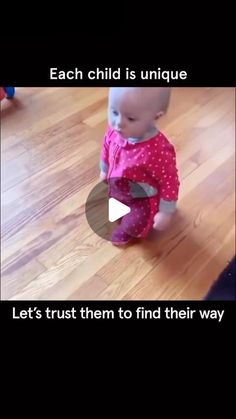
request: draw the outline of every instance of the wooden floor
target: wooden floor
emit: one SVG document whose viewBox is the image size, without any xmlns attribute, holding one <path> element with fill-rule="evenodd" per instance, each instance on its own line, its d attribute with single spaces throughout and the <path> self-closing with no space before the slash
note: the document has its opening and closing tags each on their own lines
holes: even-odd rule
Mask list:
<svg viewBox="0 0 236 419">
<path fill-rule="evenodd" d="M 177 151 L 181 181 L 179 209 L 172 227 L 166 233 L 154 234 L 141 243 L 133 245 L 126 249 L 121 249 L 102 239 L 89 228 L 84 211 L 86 199 L 92 187 L 97 184 L 99 175 L 98 165 L 101 145 L 106 124 L 107 88 L 17 88 L 15 101 L 2 100 L 1 105 L 2 185 L 1 191 L 2 237 L 1 258 L 2 300 L 127 299 L 195 300 L 202 299 L 217 276 L 235 253 L 235 91 L 231 88 L 174 88 L 169 114 L 163 118 L 159 126 L 170 138 L 175 145 Z"/>
</svg>

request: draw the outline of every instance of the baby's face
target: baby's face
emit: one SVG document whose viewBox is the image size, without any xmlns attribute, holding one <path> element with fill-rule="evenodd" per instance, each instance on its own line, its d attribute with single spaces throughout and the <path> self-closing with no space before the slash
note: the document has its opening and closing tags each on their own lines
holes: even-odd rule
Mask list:
<svg viewBox="0 0 236 419">
<path fill-rule="evenodd" d="M 123 138 L 128 138 L 132 137 L 135 138 L 142 138 L 155 123 L 155 111 L 149 106 L 147 101 L 144 101 L 140 92 L 131 89 L 119 88 L 110 89 L 109 100 L 108 117 L 110 126 L 119 132 Z"/>
</svg>

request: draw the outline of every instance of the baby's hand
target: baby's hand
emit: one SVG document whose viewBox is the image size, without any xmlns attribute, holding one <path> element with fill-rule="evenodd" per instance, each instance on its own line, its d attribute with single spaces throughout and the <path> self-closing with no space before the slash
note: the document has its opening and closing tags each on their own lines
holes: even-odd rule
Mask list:
<svg viewBox="0 0 236 419">
<path fill-rule="evenodd" d="M 105 172 L 101 171 L 100 174 L 100 180 L 102 181 L 106 180 L 107 176 Z"/>
<path fill-rule="evenodd" d="M 160 212 L 159 212 L 155 215 L 154 219 L 153 228 L 157 230 L 162 231 L 166 229 L 170 224 L 173 216 L 173 214 L 166 213 Z"/>
</svg>

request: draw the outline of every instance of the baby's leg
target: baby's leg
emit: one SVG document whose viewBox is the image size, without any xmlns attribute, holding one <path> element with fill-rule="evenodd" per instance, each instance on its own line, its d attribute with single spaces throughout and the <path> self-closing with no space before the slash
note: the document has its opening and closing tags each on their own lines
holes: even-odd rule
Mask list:
<svg viewBox="0 0 236 419">
<path fill-rule="evenodd" d="M 122 219 L 119 226 L 115 230 L 112 235 L 112 242 L 119 245 L 128 243 L 132 238 L 143 238 L 147 236 L 152 228 L 153 220 L 154 214 L 155 216 L 155 211 L 152 207 L 152 202 L 148 199 L 134 199 L 129 205 L 131 210 L 129 214 L 125 215 Z"/>
<path fill-rule="evenodd" d="M 131 204 L 130 207 L 131 210 L 129 214 L 125 215 L 122 220 L 121 225 L 122 228 L 126 233 L 135 238 L 143 236 L 143 231 L 145 231 L 147 226 L 148 221 L 150 216 L 150 206 L 149 199 L 134 199 Z"/>
</svg>

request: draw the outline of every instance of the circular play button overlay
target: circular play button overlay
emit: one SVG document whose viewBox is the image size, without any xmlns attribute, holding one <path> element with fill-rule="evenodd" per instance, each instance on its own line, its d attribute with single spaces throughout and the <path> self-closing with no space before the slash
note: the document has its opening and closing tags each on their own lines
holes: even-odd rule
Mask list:
<svg viewBox="0 0 236 419">
<path fill-rule="evenodd" d="M 85 206 L 85 211 L 88 224 L 93 231 L 103 239 L 111 241 L 115 231 L 119 231 L 120 235 L 126 234 L 134 238 L 141 237 L 150 219 L 151 208 L 150 207 L 150 201 L 148 197 L 152 188 L 145 184 L 139 184 L 125 178 L 113 178 L 106 181 L 99 182 L 91 191 L 87 199 Z"/>
</svg>

